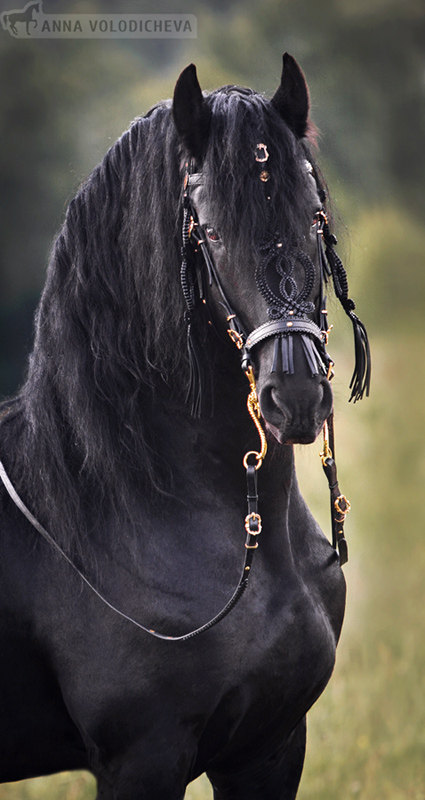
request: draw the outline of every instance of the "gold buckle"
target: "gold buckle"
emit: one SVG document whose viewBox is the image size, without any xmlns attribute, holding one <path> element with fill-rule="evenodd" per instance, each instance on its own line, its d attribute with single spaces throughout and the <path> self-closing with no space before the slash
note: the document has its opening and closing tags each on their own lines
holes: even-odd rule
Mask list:
<svg viewBox="0 0 425 800">
<path fill-rule="evenodd" d="M 231 339 L 237 347 L 238 349 L 242 349 L 244 344 L 242 335 L 238 333 L 238 332 L 231 328 L 230 327 L 227 331 L 227 332 Z"/>
<path fill-rule="evenodd" d="M 325 346 L 327 346 L 329 341 L 329 336 L 334 326 L 332 323 L 326 331 L 323 330 L 321 336 L 322 334 L 322 339 Z"/>
<path fill-rule="evenodd" d="M 344 522 L 347 515 L 351 509 L 351 505 L 345 495 L 341 494 L 335 499 L 334 503 L 334 507 L 338 514 L 341 515 L 341 519 L 335 520 L 340 523 Z M 341 508 L 340 503 L 344 503 L 345 507 L 345 511 Z"/>
<path fill-rule="evenodd" d="M 257 512 L 252 512 L 245 517 L 245 529 L 248 534 L 256 536 L 260 534 L 262 530 L 262 522 L 261 517 Z M 251 531 L 249 526 L 251 521 L 258 522 L 258 531 Z"/>
</svg>

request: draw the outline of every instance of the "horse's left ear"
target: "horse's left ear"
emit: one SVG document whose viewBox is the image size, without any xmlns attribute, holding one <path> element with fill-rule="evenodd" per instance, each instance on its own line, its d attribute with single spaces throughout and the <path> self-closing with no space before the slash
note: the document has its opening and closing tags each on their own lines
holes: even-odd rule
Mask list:
<svg viewBox="0 0 425 800">
<path fill-rule="evenodd" d="M 309 127 L 308 122 L 309 107 L 310 107 L 308 87 L 303 73 L 294 58 L 287 53 L 283 54 L 283 66 L 280 86 L 278 88 L 271 101 L 272 104 L 296 136 L 300 138 L 305 136 Z"/>
<path fill-rule="evenodd" d="M 175 124 L 180 137 L 191 156 L 201 160 L 204 155 L 209 132 L 211 113 L 205 102 L 197 77 L 195 64 L 191 64 L 183 70 L 178 79 L 175 88 L 173 102 L 173 115 Z"/>
</svg>

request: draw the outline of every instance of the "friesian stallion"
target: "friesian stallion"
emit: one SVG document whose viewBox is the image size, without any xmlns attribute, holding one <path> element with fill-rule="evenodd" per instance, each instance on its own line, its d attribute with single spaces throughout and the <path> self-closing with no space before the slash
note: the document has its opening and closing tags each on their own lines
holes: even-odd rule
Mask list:
<svg viewBox="0 0 425 800">
<path fill-rule="evenodd" d="M 72 200 L 52 252 L 47 278 L 36 318 L 35 342 L 23 388 L 2 406 L 0 436 L 1 481 L 1 709 L 0 780 L 11 781 L 63 770 L 89 768 L 97 779 L 98 797 L 107 800 L 182 800 L 188 783 L 206 771 L 217 800 L 289 800 L 296 795 L 304 758 L 307 712 L 330 679 L 344 612 L 345 586 L 340 564 L 347 558 L 343 522 L 349 504 L 338 489 L 332 451 L 332 362 L 327 353 L 326 293 L 333 286 L 353 324 L 357 363 L 351 386 L 354 401 L 368 392 L 370 368 L 367 336 L 352 303 L 326 211 L 324 182 L 310 152 L 313 135 L 306 82 L 294 58 L 285 53 L 281 83 L 272 99 L 235 85 L 202 94 L 193 64 L 178 77 L 173 100 L 157 104 L 115 143 Z M 328 431 L 323 458 L 333 500 L 333 543 L 321 532 L 300 494 L 294 468 L 293 444 L 312 442 L 322 430 Z"/>
</svg>

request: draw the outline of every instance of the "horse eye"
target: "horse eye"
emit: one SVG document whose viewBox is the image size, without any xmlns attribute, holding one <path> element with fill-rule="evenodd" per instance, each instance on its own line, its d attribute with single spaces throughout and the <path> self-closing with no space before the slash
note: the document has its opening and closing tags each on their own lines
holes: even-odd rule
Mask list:
<svg viewBox="0 0 425 800">
<path fill-rule="evenodd" d="M 206 227 L 206 233 L 210 241 L 215 242 L 216 242 L 220 241 L 220 237 L 217 231 L 212 227 Z"/>
</svg>

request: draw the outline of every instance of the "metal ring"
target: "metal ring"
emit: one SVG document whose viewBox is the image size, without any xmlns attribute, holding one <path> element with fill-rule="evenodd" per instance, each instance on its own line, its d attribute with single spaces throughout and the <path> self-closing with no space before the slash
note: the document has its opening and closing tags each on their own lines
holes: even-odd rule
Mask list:
<svg viewBox="0 0 425 800">
<path fill-rule="evenodd" d="M 267 161 L 269 157 L 269 154 L 266 145 L 263 143 L 258 143 L 256 146 L 256 153 L 255 160 L 258 162 L 263 163 Z M 263 151 L 263 155 L 264 156 L 260 157 L 258 150 L 259 151 L 261 150 Z"/>
<path fill-rule="evenodd" d="M 255 468 L 257 470 L 261 467 L 263 459 L 260 452 L 254 451 L 248 451 L 245 455 L 243 459 L 243 466 L 247 469 L 249 465 L 247 460 L 250 455 L 254 455 L 257 461 L 257 465 L 256 463 Z"/>
</svg>

